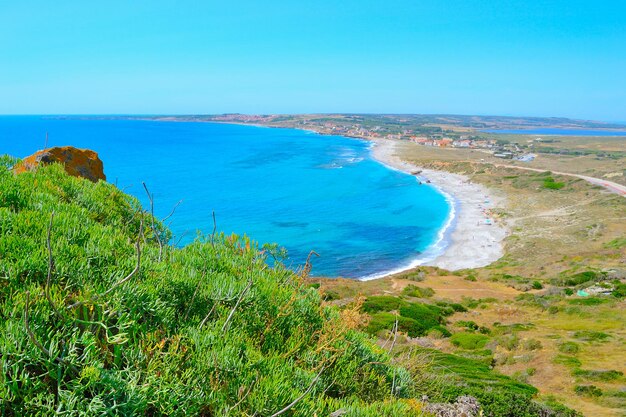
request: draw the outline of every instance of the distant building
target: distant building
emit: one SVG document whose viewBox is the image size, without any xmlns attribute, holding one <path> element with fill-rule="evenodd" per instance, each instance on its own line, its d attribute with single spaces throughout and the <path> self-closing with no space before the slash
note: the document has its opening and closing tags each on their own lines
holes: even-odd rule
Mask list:
<svg viewBox="0 0 626 417">
<path fill-rule="evenodd" d="M 468 140 L 457 140 L 459 141 L 454 141 L 452 142 L 452 146 L 458 148 L 468 148 L 472 146 L 472 141 Z"/>
</svg>

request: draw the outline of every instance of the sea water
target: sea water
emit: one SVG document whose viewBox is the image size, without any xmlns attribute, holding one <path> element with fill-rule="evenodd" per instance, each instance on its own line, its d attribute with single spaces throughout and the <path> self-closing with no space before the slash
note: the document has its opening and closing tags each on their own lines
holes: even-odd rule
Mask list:
<svg viewBox="0 0 626 417">
<path fill-rule="evenodd" d="M 102 159 L 107 180 L 140 199 L 145 208 L 149 204 L 141 182 L 145 182 L 154 197 L 154 213 L 161 218 L 167 216 L 178 201 L 182 202 L 168 223 L 174 234 L 173 242 L 183 245 L 194 240 L 199 232 L 206 234 L 212 233 L 214 211 L 218 230 L 230 234 L 246 235 L 260 243 L 276 243 L 288 250 L 287 264 L 295 269 L 304 263 L 310 251 L 314 251 L 312 275 L 318 276 L 362 278 L 375 276 L 416 264 L 425 257 L 434 255 L 433 244 L 442 250 L 442 228 L 449 222 L 450 206 L 445 196 L 429 185 L 421 185 L 415 177 L 386 167 L 372 158 L 370 142 L 337 136 L 325 136 L 301 130 L 207 123 L 112 119 L 0 116 L 0 153 L 23 157 L 45 147 L 45 132 L 49 133 L 48 147 L 68 145 L 95 150 Z"/>
</svg>

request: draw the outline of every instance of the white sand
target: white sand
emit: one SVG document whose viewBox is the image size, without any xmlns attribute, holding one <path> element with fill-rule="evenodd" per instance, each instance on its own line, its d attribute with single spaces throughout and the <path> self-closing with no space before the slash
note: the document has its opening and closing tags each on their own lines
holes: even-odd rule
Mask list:
<svg viewBox="0 0 626 417">
<path fill-rule="evenodd" d="M 468 178 L 462 175 L 422 168 L 403 161 L 395 154 L 396 141 L 381 139 L 376 139 L 372 152 L 374 158 L 386 165 L 399 170 L 410 173 L 421 171 L 417 176 L 423 182 L 429 179 L 430 183 L 444 193 L 452 203 L 454 208 L 454 218 L 447 229 L 443 233 L 442 240 L 436 244 L 432 254 L 425 252 L 422 257 L 403 269 L 408 269 L 421 265 L 430 265 L 453 271 L 460 269 L 482 267 L 490 264 L 503 256 L 503 240 L 507 233 L 506 226 L 489 215 L 485 210 L 493 209 L 503 202 L 503 198 L 495 195 L 493 191 L 481 185 L 470 182 Z M 444 248 L 436 248 L 448 243 Z M 487 224 L 489 218 L 492 224 Z"/>
</svg>

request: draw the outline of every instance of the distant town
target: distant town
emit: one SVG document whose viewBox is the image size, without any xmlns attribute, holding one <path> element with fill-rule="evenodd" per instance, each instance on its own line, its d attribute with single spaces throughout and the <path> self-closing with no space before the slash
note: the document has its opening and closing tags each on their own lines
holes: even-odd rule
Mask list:
<svg viewBox="0 0 626 417">
<path fill-rule="evenodd" d="M 214 115 L 138 116 L 112 116 L 116 118 L 146 119 L 154 120 L 228 123 L 309 130 L 324 135 L 338 135 L 369 140 L 388 139 L 411 141 L 419 145 L 441 149 L 463 149 L 481 152 L 497 158 L 527 162 L 535 161 L 537 154 L 569 156 L 588 156 L 602 160 L 619 160 L 626 157 L 626 153 L 616 148 L 580 146 L 567 145 L 562 138 L 557 136 L 528 134 L 503 134 L 496 131 L 512 129 L 517 130 L 546 128 L 561 129 L 593 129 L 607 131 L 623 129 L 621 125 L 593 121 L 559 118 L 453 115 L 395 114 L 274 114 L 254 115 L 231 113 Z M 99 116 L 95 118 L 108 118 L 111 116 Z"/>
<path fill-rule="evenodd" d="M 229 123 L 258 124 L 267 126 L 282 125 L 291 120 L 293 126 L 326 135 L 339 135 L 370 140 L 379 138 L 411 141 L 419 145 L 443 148 L 454 148 L 477 149 L 487 152 L 495 157 L 506 159 L 513 159 L 528 162 L 535 158 L 535 154 L 527 152 L 533 146 L 533 142 L 543 142 L 541 138 L 534 139 L 523 145 L 516 143 L 490 138 L 468 129 L 463 130 L 446 128 L 445 126 L 424 124 L 413 127 L 401 127 L 402 119 L 397 119 L 392 123 L 385 119 L 385 123 L 377 125 L 371 125 L 371 121 L 367 123 L 347 123 L 352 118 L 372 119 L 372 116 L 345 116 L 341 118 L 305 118 L 301 116 L 298 121 L 292 116 L 224 114 L 211 117 L 211 121 Z"/>
</svg>

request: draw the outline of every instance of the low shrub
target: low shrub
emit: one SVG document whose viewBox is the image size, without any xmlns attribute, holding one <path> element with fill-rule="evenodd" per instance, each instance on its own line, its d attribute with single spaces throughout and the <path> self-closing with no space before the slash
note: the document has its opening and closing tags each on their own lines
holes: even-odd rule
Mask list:
<svg viewBox="0 0 626 417">
<path fill-rule="evenodd" d="M 520 342 L 519 337 L 515 334 L 509 334 L 501 336 L 497 339 L 497 341 L 498 345 L 510 351 L 514 350 L 518 347 Z"/>
<path fill-rule="evenodd" d="M 364 301 L 362 308 L 363 311 L 369 313 L 374 313 L 382 311 L 387 312 L 391 311 L 398 310 L 402 307 L 408 304 L 407 302 L 398 297 L 392 296 L 370 296 Z"/>
<path fill-rule="evenodd" d="M 626 282 L 618 282 L 617 284 L 616 282 L 614 289 L 612 293 L 613 296 L 620 299 L 625 298 L 626 298 Z"/>
<path fill-rule="evenodd" d="M 475 322 L 471 321 L 459 321 L 455 323 L 456 326 L 465 328 L 471 330 L 478 330 L 479 327 Z"/>
<path fill-rule="evenodd" d="M 605 382 L 618 380 L 624 375 L 623 372 L 615 370 L 590 370 L 576 369 L 573 373 L 574 376 L 576 376 L 596 381 L 601 381 Z"/>
<path fill-rule="evenodd" d="M 578 331 L 573 334 L 575 338 L 580 340 L 592 342 L 597 341 L 603 341 L 612 337 L 608 334 L 603 332 L 587 330 L 581 330 L 583 331 Z"/>
<path fill-rule="evenodd" d="M 558 350 L 563 353 L 574 354 L 578 353 L 580 349 L 579 345 L 577 343 L 570 341 L 565 341 L 567 342 L 563 342 L 558 345 Z"/>
<path fill-rule="evenodd" d="M 560 278 L 555 281 L 556 283 L 568 286 L 576 286 L 587 283 L 592 281 L 596 281 L 604 279 L 606 277 L 606 273 L 589 270 L 581 272 L 568 276 L 564 276 Z"/>
<path fill-rule="evenodd" d="M 528 350 L 532 351 L 534 350 L 538 350 L 542 348 L 542 345 L 540 341 L 535 339 L 525 339 L 522 345 L 524 350 Z"/>
<path fill-rule="evenodd" d="M 463 349 L 470 350 L 480 349 L 484 348 L 488 341 L 489 341 L 489 337 L 481 334 L 469 333 L 457 333 L 452 335 L 450 339 L 451 343 L 455 346 Z"/>
<path fill-rule="evenodd" d="M 410 284 L 405 287 L 402 292 L 404 296 L 420 298 L 427 298 L 431 297 L 436 293 L 430 288 L 424 287 L 420 287 Z"/>
<path fill-rule="evenodd" d="M 593 306 L 602 304 L 608 302 L 608 300 L 606 299 L 601 298 L 597 297 L 588 297 L 586 298 L 582 298 L 570 300 L 568 300 L 568 303 L 574 305 Z"/>
<path fill-rule="evenodd" d="M 404 317 L 413 319 L 423 324 L 429 328 L 439 325 L 442 320 L 441 314 L 437 307 L 429 305 L 416 303 L 411 303 L 400 308 L 400 315 Z"/>
<path fill-rule="evenodd" d="M 570 367 L 577 367 L 581 366 L 581 361 L 574 357 L 558 354 L 552 361 L 556 364 L 564 365 Z"/>
<path fill-rule="evenodd" d="M 598 397 L 603 395 L 601 394 L 603 394 L 601 389 L 593 385 L 577 385 L 574 390 L 577 395 L 584 396 Z"/>
<path fill-rule="evenodd" d="M 381 312 L 374 314 L 366 327 L 366 331 L 371 334 L 376 335 L 383 330 L 387 330 L 391 331 L 394 327 L 396 320 L 398 320 L 398 330 L 406 334 L 411 337 L 417 337 L 424 336 L 433 327 L 413 319 L 386 312 Z"/>
<path fill-rule="evenodd" d="M 451 332 L 443 326 L 439 325 L 440 326 L 435 326 L 430 329 L 427 334 L 432 337 L 437 338 L 446 338 L 451 336 Z"/>
<path fill-rule="evenodd" d="M 332 301 L 341 299 L 341 295 L 337 292 L 332 290 L 326 290 L 322 292 L 322 297 L 324 301 Z"/>
</svg>

